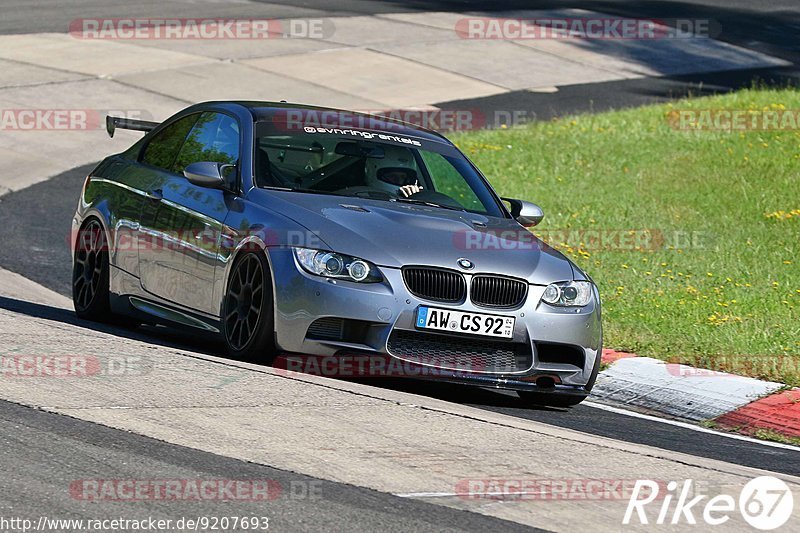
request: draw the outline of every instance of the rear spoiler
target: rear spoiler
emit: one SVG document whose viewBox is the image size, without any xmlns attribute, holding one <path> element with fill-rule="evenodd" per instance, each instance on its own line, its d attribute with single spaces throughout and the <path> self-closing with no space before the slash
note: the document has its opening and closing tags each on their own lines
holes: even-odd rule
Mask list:
<svg viewBox="0 0 800 533">
<path fill-rule="evenodd" d="M 108 115 L 106 117 L 106 127 L 109 137 L 113 138 L 116 128 L 139 131 L 148 132 L 152 130 L 160 124 L 158 122 L 154 122 L 142 120 L 130 119 L 122 117 L 116 117 Z"/>
</svg>

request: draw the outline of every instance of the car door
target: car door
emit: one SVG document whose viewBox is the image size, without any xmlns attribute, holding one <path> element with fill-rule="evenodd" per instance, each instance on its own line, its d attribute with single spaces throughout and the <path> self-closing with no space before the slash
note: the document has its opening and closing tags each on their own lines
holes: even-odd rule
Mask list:
<svg viewBox="0 0 800 533">
<path fill-rule="evenodd" d="M 140 269 L 142 286 L 148 292 L 175 304 L 215 316 L 220 312 L 213 303 L 214 273 L 220 261 L 219 249 L 222 226 L 229 210 L 228 205 L 234 195 L 229 191 L 198 186 L 191 183 L 183 174 L 185 167 L 194 162 L 208 161 L 235 165 L 228 177 L 231 189 L 236 184 L 240 146 L 240 129 L 236 119 L 223 113 L 205 112 L 196 117 L 169 170 L 161 172 L 151 189 L 151 203 L 158 206 L 148 219 L 148 231 L 157 238 L 155 246 L 140 249 Z"/>
<path fill-rule="evenodd" d="M 154 178 L 153 173 L 135 162 L 119 157 L 107 166 L 100 167 L 92 180 L 103 189 L 102 196 L 107 199 L 109 210 L 108 227 L 115 229 L 111 233 L 110 264 L 119 269 L 138 277 L 138 243 L 141 215 L 146 201 L 145 194 L 150 188 Z"/>
<path fill-rule="evenodd" d="M 156 132 L 143 149 L 139 158 L 140 171 L 149 175 L 149 184 L 144 193 L 145 197 L 139 217 L 139 225 L 136 248 L 138 260 L 137 271 L 144 289 L 156 286 L 157 263 L 163 255 L 163 251 L 170 241 L 170 236 L 156 230 L 155 221 L 161 206 L 164 185 L 170 178 L 171 170 L 186 138 L 199 117 L 201 113 L 195 113 L 180 118 Z M 168 283 L 162 280 L 161 285 Z M 147 287 L 144 280 L 148 280 Z"/>
</svg>

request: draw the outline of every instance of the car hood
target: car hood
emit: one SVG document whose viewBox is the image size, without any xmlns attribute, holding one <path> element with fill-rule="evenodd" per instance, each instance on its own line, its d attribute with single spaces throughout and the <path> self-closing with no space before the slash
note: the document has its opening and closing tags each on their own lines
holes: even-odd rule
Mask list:
<svg viewBox="0 0 800 533">
<path fill-rule="evenodd" d="M 458 260 L 465 257 L 475 265 L 471 273 L 498 273 L 527 280 L 531 283 L 543 285 L 557 281 L 572 280 L 574 274 L 571 262 L 559 252 L 542 243 L 515 221 L 421 205 L 328 195 L 272 191 L 270 206 L 309 230 L 331 250 L 365 259 L 381 266 L 398 268 L 410 265 L 427 265 L 459 270 Z"/>
</svg>

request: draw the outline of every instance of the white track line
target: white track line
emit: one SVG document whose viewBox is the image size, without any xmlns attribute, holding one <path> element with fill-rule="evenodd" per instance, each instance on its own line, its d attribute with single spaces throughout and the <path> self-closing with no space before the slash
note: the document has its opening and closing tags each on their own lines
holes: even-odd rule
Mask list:
<svg viewBox="0 0 800 533">
<path fill-rule="evenodd" d="M 450 492 L 413 492 L 411 493 L 392 493 L 392 495 L 403 498 L 434 498 L 451 497 L 474 498 L 475 494 L 466 492 L 462 493 Z M 514 491 L 513 493 L 505 492 L 480 492 L 480 497 L 512 497 L 532 495 L 541 495 L 542 491 Z"/>
<path fill-rule="evenodd" d="M 742 435 L 717 431 L 690 423 L 681 422 L 657 417 L 593 402 L 588 401 L 584 401 L 581 405 L 623 415 L 665 424 L 703 433 L 713 434 L 723 437 L 767 446 L 795 451 L 800 451 L 800 447 L 774 442 L 757 439 Z M 446 498 L 464 496 L 464 494 L 453 492 L 414 492 L 410 493 L 393 493 L 394 496 L 405 498 Z"/>
<path fill-rule="evenodd" d="M 449 497 L 455 497 L 460 495 L 454 492 L 414 492 L 412 493 L 393 493 L 394 496 L 405 498 L 426 498 Z"/>
<path fill-rule="evenodd" d="M 717 431 L 694 424 L 656 417 L 603 404 L 588 401 L 584 401 L 581 405 L 598 409 L 614 413 L 665 424 L 703 433 L 712 434 L 727 438 L 749 442 L 766 446 L 796 451 L 800 451 L 800 447 L 782 443 L 762 440 L 738 434 Z"/>
</svg>

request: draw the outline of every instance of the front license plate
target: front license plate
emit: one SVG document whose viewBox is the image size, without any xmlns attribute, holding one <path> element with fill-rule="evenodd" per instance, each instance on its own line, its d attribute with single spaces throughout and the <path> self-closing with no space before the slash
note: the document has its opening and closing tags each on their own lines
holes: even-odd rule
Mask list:
<svg viewBox="0 0 800 533">
<path fill-rule="evenodd" d="M 456 310 L 424 307 L 418 308 L 416 324 L 417 328 L 486 336 L 509 338 L 513 336 L 515 317 L 504 316 L 457 311 Z"/>
</svg>

